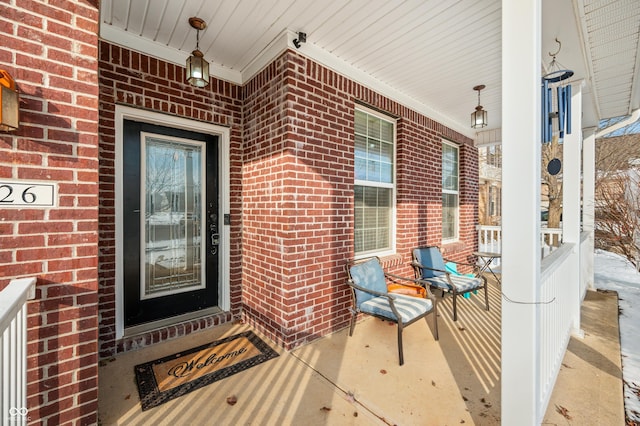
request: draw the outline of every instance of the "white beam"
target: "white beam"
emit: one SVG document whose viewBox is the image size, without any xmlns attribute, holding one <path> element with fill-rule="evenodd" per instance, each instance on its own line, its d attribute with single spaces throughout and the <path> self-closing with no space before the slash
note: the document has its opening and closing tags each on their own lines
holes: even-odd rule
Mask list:
<svg viewBox="0 0 640 426">
<path fill-rule="evenodd" d="M 583 337 L 583 333 L 580 329 L 580 306 L 582 300 L 580 296 L 580 223 L 581 179 L 582 119 L 582 81 L 572 85 L 571 112 L 571 123 L 572 133 L 564 135 L 563 152 L 564 163 L 562 176 L 563 182 L 563 204 L 562 208 L 563 222 L 563 244 L 574 243 L 574 249 L 568 259 L 572 276 L 566 285 L 570 286 L 569 308 L 573 326 L 572 333 Z"/>
<path fill-rule="evenodd" d="M 537 414 L 539 389 L 537 308 L 535 304 L 539 297 L 540 267 L 540 206 L 541 120 L 541 0 L 502 0 L 502 92 L 503 202 L 502 291 L 504 295 L 502 305 L 502 392 L 501 423 L 507 425 L 536 425 L 540 423 Z"/>
<path fill-rule="evenodd" d="M 595 144 L 597 128 L 593 127 L 583 130 L 583 229 L 586 231 L 594 231 L 595 223 Z"/>
<path fill-rule="evenodd" d="M 594 243 L 595 217 L 595 142 L 596 138 L 595 136 L 596 128 L 583 129 L 583 170 L 582 177 L 583 199 L 582 204 L 583 214 L 582 218 L 583 230 L 590 233 L 590 242 L 588 246 L 590 251 L 587 255 L 587 261 L 582 265 L 581 269 L 587 276 L 587 285 L 590 289 L 594 287 L 594 255 L 593 251 Z"/>
</svg>

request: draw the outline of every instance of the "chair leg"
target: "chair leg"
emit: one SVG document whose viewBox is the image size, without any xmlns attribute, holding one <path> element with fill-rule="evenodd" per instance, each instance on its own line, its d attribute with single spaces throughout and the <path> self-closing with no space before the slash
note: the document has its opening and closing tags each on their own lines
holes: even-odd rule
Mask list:
<svg viewBox="0 0 640 426">
<path fill-rule="evenodd" d="M 457 292 L 453 292 L 453 320 L 454 322 L 457 321 Z"/>
<path fill-rule="evenodd" d="M 399 360 L 399 364 L 401 367 L 404 363 L 403 351 L 402 336 L 402 325 L 398 323 L 398 340 Z"/>
<path fill-rule="evenodd" d="M 434 320 L 433 318 L 434 334 L 434 338 L 436 341 L 439 340 L 438 328 L 437 319 L 437 306 L 434 306 L 434 309 L 432 313 Z M 427 323 L 428 325 L 428 314 L 425 318 L 425 320 Z"/>
<path fill-rule="evenodd" d="M 356 322 L 357 312 L 353 311 L 352 314 L 351 322 L 350 327 L 349 336 L 352 336 Z"/>
<path fill-rule="evenodd" d="M 485 300 L 486 310 L 489 311 L 489 307 L 488 290 L 488 286 L 486 282 L 484 288 L 485 296 Z"/>
</svg>

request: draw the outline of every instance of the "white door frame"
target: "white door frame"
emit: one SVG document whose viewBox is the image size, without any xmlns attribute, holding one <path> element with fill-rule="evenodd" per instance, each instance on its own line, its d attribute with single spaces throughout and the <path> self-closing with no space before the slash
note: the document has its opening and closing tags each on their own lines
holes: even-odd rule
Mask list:
<svg viewBox="0 0 640 426">
<path fill-rule="evenodd" d="M 218 160 L 219 164 L 219 174 L 218 179 L 220 200 L 218 217 L 222 219 L 230 213 L 230 128 L 222 126 L 126 106 L 116 105 L 115 114 L 115 228 L 116 245 L 115 250 L 116 264 L 115 285 L 116 339 L 121 339 L 124 335 L 123 249 L 122 251 L 123 237 L 123 127 L 124 119 L 218 136 L 219 150 Z M 222 222 L 220 229 L 220 245 L 218 287 L 219 287 L 218 306 L 224 311 L 230 311 L 230 226 Z"/>
</svg>

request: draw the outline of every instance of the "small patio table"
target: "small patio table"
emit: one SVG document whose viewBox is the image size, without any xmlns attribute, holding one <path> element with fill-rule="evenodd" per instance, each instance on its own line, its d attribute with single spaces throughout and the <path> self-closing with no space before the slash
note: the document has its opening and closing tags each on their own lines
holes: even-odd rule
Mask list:
<svg viewBox="0 0 640 426">
<path fill-rule="evenodd" d="M 472 254 L 478 258 L 481 262 L 479 274 L 489 271 L 493 275 L 499 285 L 502 283 L 490 266 L 494 259 L 501 258 L 501 254 L 492 252 L 473 252 Z"/>
</svg>

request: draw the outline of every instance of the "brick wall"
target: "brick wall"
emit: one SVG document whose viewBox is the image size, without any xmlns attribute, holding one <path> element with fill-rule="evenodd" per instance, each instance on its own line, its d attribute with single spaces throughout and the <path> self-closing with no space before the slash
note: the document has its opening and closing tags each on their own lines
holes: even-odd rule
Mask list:
<svg viewBox="0 0 640 426">
<path fill-rule="evenodd" d="M 358 102 L 397 117 L 397 241 L 398 261 L 389 263 L 393 271 L 412 275 L 409 265 L 411 248 L 420 245 L 441 243 L 441 143 L 443 137 L 460 144 L 461 176 L 460 242 L 447 247 L 449 256 L 464 258 L 475 248 L 478 180 L 477 153 L 471 140 L 363 86 L 289 50 L 245 85 L 244 168 L 243 191 L 243 314 L 248 321 L 261 328 L 286 347 L 291 348 L 346 325 L 350 300 L 346 283 L 345 262 L 353 256 L 353 200 L 354 110 Z"/>
<path fill-rule="evenodd" d="M 57 204 L 55 208 L 21 209 L 0 208 L 0 289 L 15 277 L 37 277 L 36 299 L 28 304 L 28 416 L 32 423 L 51 424 L 93 424 L 97 422 L 97 323 L 98 131 L 97 31 L 98 13 L 96 2 L 60 0 L 56 2 L 3 2 L 0 6 L 0 68 L 7 70 L 15 78 L 20 94 L 20 130 L 10 133 L 0 132 L 0 178 L 59 183 Z M 8 413 L 0 413 L 4 420 Z"/>
<path fill-rule="evenodd" d="M 99 265 L 100 303 L 100 356 L 105 357 L 124 351 L 180 336 L 228 321 L 239 315 L 241 291 L 240 285 L 241 233 L 241 209 L 242 115 L 241 88 L 231 83 L 212 78 L 207 88 L 195 88 L 186 83 L 184 67 L 168 63 L 137 52 L 102 41 L 100 47 L 99 75 L 100 79 L 100 171 L 99 243 L 100 247 Z M 116 265 L 115 254 L 116 245 L 115 234 L 115 104 L 147 109 L 186 118 L 230 127 L 230 183 L 232 190 L 230 199 L 231 227 L 231 252 L 230 279 L 232 312 L 190 321 L 115 342 L 115 269 Z"/>
</svg>

